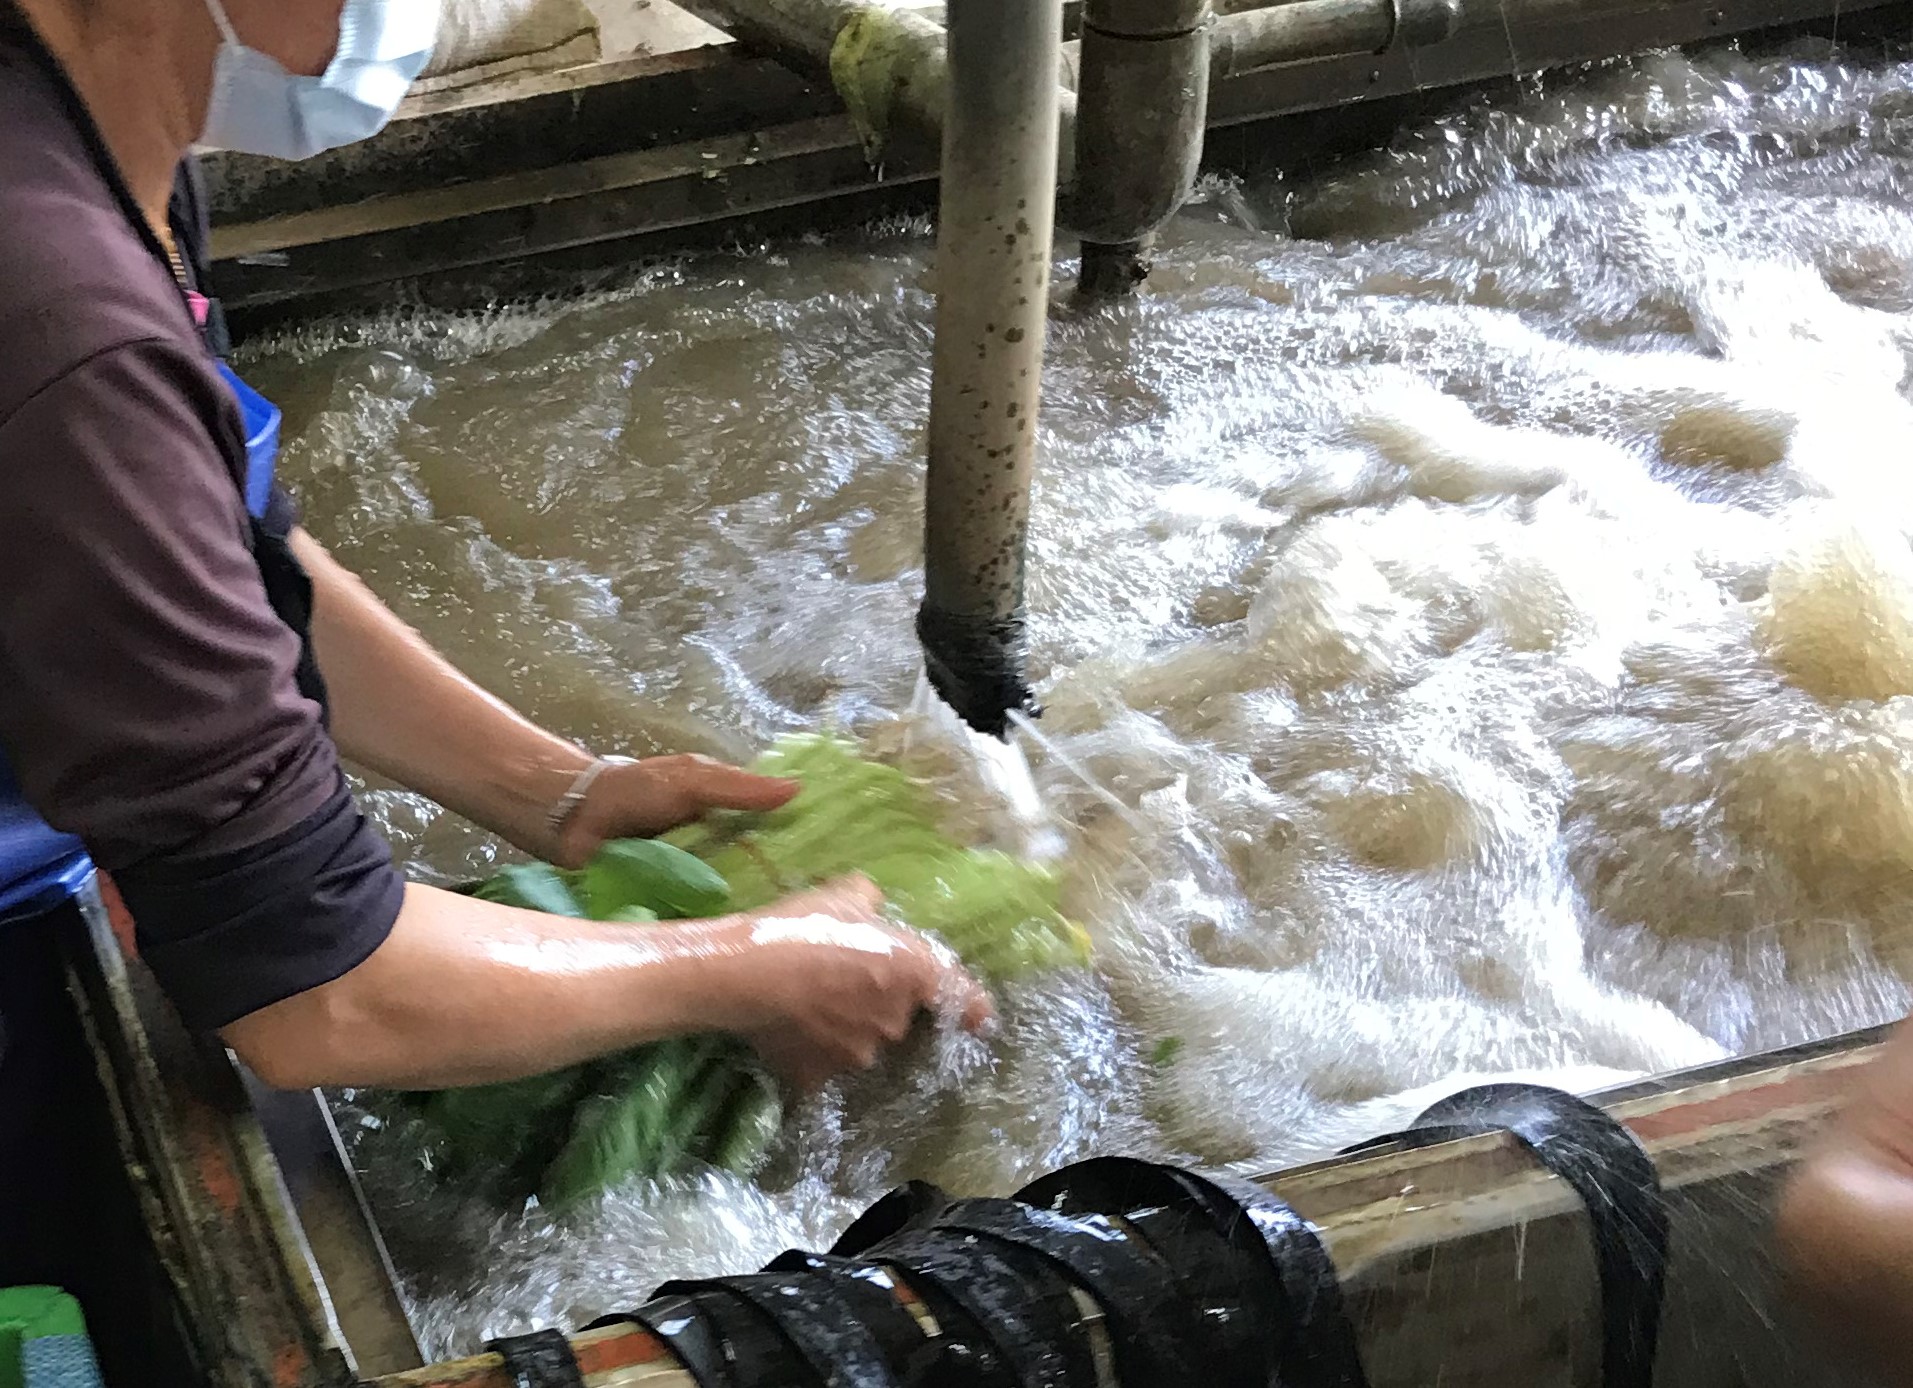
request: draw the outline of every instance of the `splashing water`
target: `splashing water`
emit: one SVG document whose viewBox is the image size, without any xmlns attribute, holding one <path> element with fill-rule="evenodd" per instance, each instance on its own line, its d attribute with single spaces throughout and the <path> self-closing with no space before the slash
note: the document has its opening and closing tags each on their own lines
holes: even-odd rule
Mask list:
<svg viewBox="0 0 1913 1388">
<path fill-rule="evenodd" d="M 1905 392 L 1913 306 L 1913 68 L 1798 51 L 1652 56 L 1471 108 L 1284 202 L 1263 187 L 1213 188 L 1171 235 L 1146 293 L 1115 311 L 1055 314 L 1029 588 L 1046 715 L 1028 748 L 1036 796 L 1012 794 L 916 705 L 921 453 L 931 334 L 930 243 L 921 226 L 646 274 L 618 293 L 485 315 L 324 326 L 271 346 L 249 367 L 298 428 L 287 460 L 316 531 L 456 660 L 551 724 L 596 745 L 747 755 L 780 729 L 849 725 L 955 788 L 981 834 L 1064 837 L 1072 909 L 1097 936 L 1096 970 L 1019 990 L 989 1046 L 936 1035 L 803 1114 L 761 1188 L 714 1176 L 680 1188 L 623 1190 L 562 1227 L 432 1187 L 413 1132 L 367 1095 L 342 1109 L 432 1352 L 633 1302 L 665 1277 L 753 1268 L 791 1243 L 818 1243 L 903 1176 L 991 1192 L 1096 1150 L 1273 1166 L 1397 1125 L 1445 1088 L 1511 1071 L 1581 1087 L 1873 1023 L 1906 1009 L 1913 922 L 1913 409 Z M 417 874 L 441 881 L 484 873 L 497 846 L 415 796 L 373 786 L 367 798 Z M 1253 208 L 1279 207 L 1292 238 L 1255 229 Z"/>
</svg>

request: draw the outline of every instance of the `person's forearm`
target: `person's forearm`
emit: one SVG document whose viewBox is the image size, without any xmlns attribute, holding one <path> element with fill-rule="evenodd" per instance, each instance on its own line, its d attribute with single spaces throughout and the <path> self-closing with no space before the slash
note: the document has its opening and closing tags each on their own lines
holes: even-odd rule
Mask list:
<svg viewBox="0 0 1913 1388">
<path fill-rule="evenodd" d="M 731 1015 L 749 1004 L 736 965 L 751 927 L 735 919 L 640 929 L 540 915 L 413 884 L 389 938 L 364 962 L 338 980 L 255 1012 L 221 1031 L 222 1039 L 268 1082 L 283 1089 L 343 1085 L 436 1088 L 502 1080 L 549 1071 L 653 1039 L 702 1030 L 730 1030 L 753 1019 Z"/>
<path fill-rule="evenodd" d="M 292 544 L 314 585 L 313 641 L 332 698 L 332 735 L 347 759 L 427 795 L 539 856 L 553 857 L 546 815 L 591 760 L 580 748 L 540 728 L 458 672 L 304 531 L 295 531 Z"/>
<path fill-rule="evenodd" d="M 1826 1339 L 1826 1346 L 1882 1375 L 1885 1382 L 1913 1382 L 1913 1340 L 1904 1333 L 1906 1310 L 1913 1305 L 1913 1026 L 1903 1024 L 1880 1058 L 1860 1074 L 1843 1113 L 1789 1182 L 1780 1207 L 1778 1231 L 1793 1298 L 1837 1334 Z"/>
</svg>

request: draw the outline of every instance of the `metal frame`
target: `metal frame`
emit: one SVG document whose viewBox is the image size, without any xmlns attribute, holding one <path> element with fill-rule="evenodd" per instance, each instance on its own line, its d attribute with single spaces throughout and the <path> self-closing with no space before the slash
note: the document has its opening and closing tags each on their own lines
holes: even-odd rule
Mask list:
<svg viewBox="0 0 1913 1388">
<path fill-rule="evenodd" d="M 102 877 L 79 898 L 87 937 L 69 942 L 69 982 L 92 1048 L 129 1173 L 155 1249 L 179 1303 L 199 1364 L 215 1388 L 336 1388 L 359 1378 L 423 1362 L 392 1285 L 389 1265 L 326 1118 L 322 1125 L 334 1163 L 325 1171 L 323 1144 L 292 1169 L 293 1185 L 260 1117 L 263 1110 L 223 1048 L 191 1037 L 137 956 L 131 923 L 110 884 Z M 324 1108 L 309 1095 L 277 1097 L 281 1105 L 307 1104 L 307 1131 Z"/>
<path fill-rule="evenodd" d="M 886 212 L 927 210 L 936 166 L 935 146 L 905 130 L 894 135 L 880 170 L 866 165 L 858 132 L 830 92 L 761 58 L 723 47 L 526 79 L 497 94 L 418 104 L 377 141 L 297 169 L 266 172 L 259 162 L 223 155 L 209 160 L 219 221 L 214 240 L 219 291 L 241 329 L 324 311 L 388 308 L 397 301 L 458 308 L 630 266 L 635 259 L 830 223 L 850 226 Z M 1827 19 L 1833 0 L 1674 0 L 1661 4 L 1575 13 L 1562 5 L 1507 30 L 1477 27 L 1420 50 L 1302 62 L 1227 79 L 1210 90 L 1209 130 L 1231 132 L 1230 146 L 1253 145 L 1283 117 L 1586 62 L 1648 48 Z M 1843 25 L 1903 8 L 1903 0 L 1842 0 Z"/>
</svg>

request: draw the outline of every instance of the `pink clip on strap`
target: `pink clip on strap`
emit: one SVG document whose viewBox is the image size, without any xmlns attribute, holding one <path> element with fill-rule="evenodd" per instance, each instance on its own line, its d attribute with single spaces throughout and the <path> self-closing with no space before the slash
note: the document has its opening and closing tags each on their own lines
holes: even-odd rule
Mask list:
<svg viewBox="0 0 1913 1388">
<path fill-rule="evenodd" d="M 203 329 L 208 325 L 210 304 L 206 297 L 196 292 L 188 292 L 186 298 L 196 326 Z"/>
</svg>

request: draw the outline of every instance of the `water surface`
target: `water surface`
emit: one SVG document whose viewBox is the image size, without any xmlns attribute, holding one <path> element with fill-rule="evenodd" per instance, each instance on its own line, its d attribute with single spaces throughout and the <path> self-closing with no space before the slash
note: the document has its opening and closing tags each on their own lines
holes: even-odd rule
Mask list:
<svg viewBox="0 0 1913 1388">
<path fill-rule="evenodd" d="M 681 1191 L 623 1190 L 563 1228 L 431 1190 L 410 1135 L 354 1108 L 355 1141 L 433 1354 L 638 1301 L 664 1277 L 751 1269 L 791 1244 L 818 1243 L 902 1177 L 995 1192 L 1090 1152 L 1125 1151 L 1248 1168 L 1279 1165 L 1388 1128 L 1468 1078 L 1516 1071 L 1577 1088 L 1871 1024 L 1906 1009 L 1913 944 L 1913 416 L 1913 69 L 1800 48 L 1778 55 L 1653 56 L 1473 106 L 1316 185 L 1216 187 L 1174 227 L 1149 290 L 1116 312 L 1055 315 L 1030 579 L 1047 746 L 1029 746 L 1038 786 L 1069 835 L 1073 903 L 1098 938 L 1097 968 L 1005 999 L 1006 1031 L 987 1049 L 934 1041 L 806 1115 L 762 1190 L 715 1175 Z M 298 426 L 286 463 L 316 532 L 456 660 L 543 720 L 595 746 L 747 755 L 778 731 L 835 724 L 896 741 L 915 686 L 922 438 L 932 326 L 929 234 L 917 225 L 644 272 L 615 293 L 482 315 L 333 325 L 275 345 L 250 368 Z M 375 789 L 376 810 L 418 876 L 445 881 L 485 872 L 498 846 L 414 796 Z"/>
</svg>

